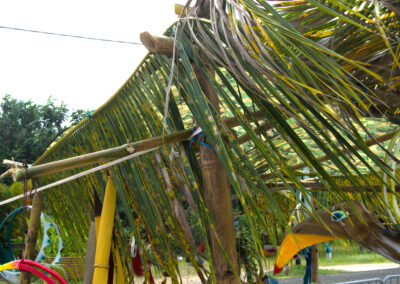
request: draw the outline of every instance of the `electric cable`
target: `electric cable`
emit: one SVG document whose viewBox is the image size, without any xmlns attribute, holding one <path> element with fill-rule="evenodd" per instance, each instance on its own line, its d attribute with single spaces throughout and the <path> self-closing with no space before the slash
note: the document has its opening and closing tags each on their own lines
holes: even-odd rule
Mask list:
<svg viewBox="0 0 400 284">
<path fill-rule="evenodd" d="M 91 40 L 102 41 L 108 42 L 125 44 L 138 45 L 144 45 L 141 43 L 137 42 L 123 41 L 119 40 L 115 40 L 100 38 L 82 36 L 78 35 L 66 34 L 51 32 L 35 30 L 18 28 L 14 27 L 2 26 L 0 26 L 1 29 L 5 29 L 19 31 L 35 33 L 49 35 L 55 36 L 70 37 L 74 38 Z"/>
</svg>

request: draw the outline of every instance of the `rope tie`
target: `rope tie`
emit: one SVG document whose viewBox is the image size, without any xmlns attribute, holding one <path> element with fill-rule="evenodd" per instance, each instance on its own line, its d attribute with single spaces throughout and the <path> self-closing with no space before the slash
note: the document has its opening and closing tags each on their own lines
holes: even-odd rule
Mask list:
<svg viewBox="0 0 400 284">
<path fill-rule="evenodd" d="M 86 116 L 87 118 L 92 119 L 93 118 L 92 113 L 96 110 L 92 110 L 88 112 Z"/>
<path fill-rule="evenodd" d="M 196 130 L 194 126 L 192 129 L 192 135 L 187 139 L 190 140 L 189 148 L 193 143 L 196 139 L 197 139 L 199 143 L 200 144 L 207 147 L 211 149 L 215 149 L 214 148 L 212 145 L 208 144 L 202 140 L 204 135 L 205 138 L 205 136 L 203 130 L 199 126 Z"/>
<path fill-rule="evenodd" d="M 95 264 L 94 265 L 95 268 L 100 268 L 109 269 L 109 265 Z"/>
</svg>

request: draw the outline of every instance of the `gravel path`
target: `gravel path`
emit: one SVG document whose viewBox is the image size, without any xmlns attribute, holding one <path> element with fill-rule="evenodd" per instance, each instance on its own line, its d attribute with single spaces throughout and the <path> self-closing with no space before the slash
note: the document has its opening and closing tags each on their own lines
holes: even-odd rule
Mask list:
<svg viewBox="0 0 400 284">
<path fill-rule="evenodd" d="M 319 268 L 324 269 L 329 269 L 336 270 L 347 271 L 346 273 L 331 275 L 321 275 L 319 284 L 333 284 L 342 282 L 366 279 L 377 278 L 383 279 L 386 275 L 400 275 L 400 265 L 393 263 L 378 263 L 376 264 L 361 264 L 353 265 L 331 266 L 323 266 Z M 303 284 L 303 278 L 299 277 L 295 278 L 279 279 L 279 284 Z M 192 275 L 190 276 L 184 276 L 182 279 L 184 284 L 202 284 L 197 276 Z M 161 284 L 163 279 L 156 279 L 156 284 Z M 170 284 L 170 278 L 168 278 L 167 284 Z M 400 282 L 392 282 L 395 283 L 400 283 Z"/>
<path fill-rule="evenodd" d="M 347 270 L 349 271 L 349 273 L 338 274 L 332 275 L 320 275 L 319 283 L 324 284 L 331 284 L 349 281 L 361 280 L 365 279 L 378 278 L 382 279 L 388 275 L 400 275 L 400 266 L 396 264 L 392 264 L 382 265 L 376 264 L 378 265 L 349 265 L 347 269 L 346 266 L 340 267 L 336 266 L 335 269 L 342 270 Z M 279 279 L 279 284 L 303 284 L 303 278 L 299 276 L 299 278 Z M 358 272 L 350 272 L 357 269 L 358 266 Z M 376 270 L 370 270 L 374 268 Z"/>
</svg>

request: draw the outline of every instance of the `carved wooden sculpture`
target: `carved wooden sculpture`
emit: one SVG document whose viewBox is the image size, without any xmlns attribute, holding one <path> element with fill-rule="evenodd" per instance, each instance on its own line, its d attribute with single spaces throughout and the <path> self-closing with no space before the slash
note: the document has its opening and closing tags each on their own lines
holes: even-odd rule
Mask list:
<svg viewBox="0 0 400 284">
<path fill-rule="evenodd" d="M 288 233 L 285 237 L 278 251 L 274 270 L 274 274 L 279 273 L 287 262 L 297 253 L 302 249 L 306 247 L 326 241 L 338 239 L 348 239 L 356 241 L 361 245 L 395 262 L 400 263 L 400 232 L 385 228 L 378 219 L 361 204 L 357 201 L 353 200 L 349 205 L 345 203 L 335 204 L 329 211 L 323 210 L 318 212 L 320 219 L 318 221 L 311 217 L 308 218 L 294 227 L 292 233 Z"/>
</svg>

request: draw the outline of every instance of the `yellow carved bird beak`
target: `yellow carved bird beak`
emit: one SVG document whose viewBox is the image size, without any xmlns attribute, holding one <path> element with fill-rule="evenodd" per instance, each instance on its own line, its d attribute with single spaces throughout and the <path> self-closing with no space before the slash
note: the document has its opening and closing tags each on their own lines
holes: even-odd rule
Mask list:
<svg viewBox="0 0 400 284">
<path fill-rule="evenodd" d="M 0 271 L 11 269 L 16 269 L 17 267 L 14 261 L 10 261 L 12 262 L 9 262 L 0 266 Z"/>
<path fill-rule="evenodd" d="M 284 267 L 289 261 L 294 256 L 301 250 L 309 246 L 327 241 L 339 239 L 337 237 L 331 236 L 325 236 L 313 234 L 292 234 L 288 233 L 284 239 L 277 253 L 274 270 L 274 274 L 279 274 Z"/>
</svg>

